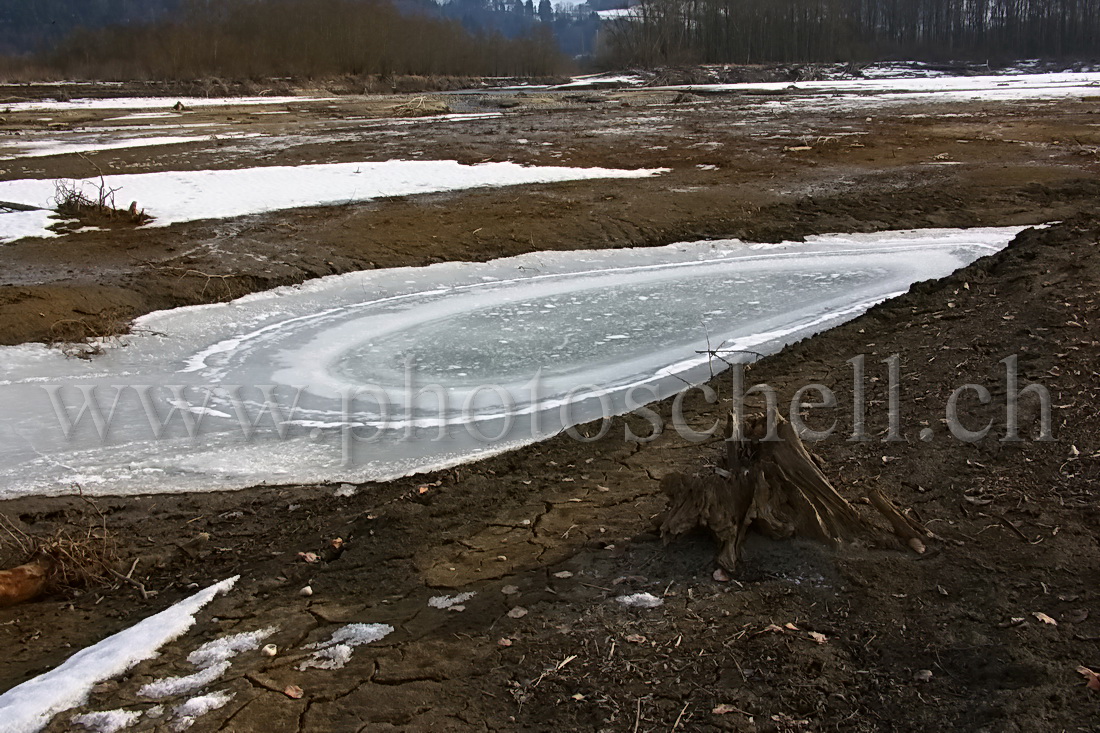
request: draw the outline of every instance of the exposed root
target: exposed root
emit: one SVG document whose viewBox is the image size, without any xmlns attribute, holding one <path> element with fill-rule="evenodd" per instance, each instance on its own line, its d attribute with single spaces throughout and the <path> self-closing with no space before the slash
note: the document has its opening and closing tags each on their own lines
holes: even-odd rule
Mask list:
<svg viewBox="0 0 1100 733">
<path fill-rule="evenodd" d="M 726 571 L 734 571 L 747 531 L 754 528 L 773 538 L 804 537 L 835 545 L 881 531 L 860 515 L 854 506 L 839 494 L 823 473 L 790 424 L 776 414 L 774 430 L 771 434 L 765 416 L 749 418 L 740 439 L 727 437 L 722 464 L 715 472 L 693 476 L 673 473 L 662 480 L 661 487 L 670 502 L 660 527 L 662 537 L 666 542 L 698 526 L 708 528 L 722 544 L 716 561 Z M 932 535 L 927 529 L 902 513 L 879 491 L 873 490 L 870 503 L 888 519 L 895 534 L 917 552 L 924 552 L 924 539 Z M 727 436 L 733 436 L 733 422 Z"/>
</svg>

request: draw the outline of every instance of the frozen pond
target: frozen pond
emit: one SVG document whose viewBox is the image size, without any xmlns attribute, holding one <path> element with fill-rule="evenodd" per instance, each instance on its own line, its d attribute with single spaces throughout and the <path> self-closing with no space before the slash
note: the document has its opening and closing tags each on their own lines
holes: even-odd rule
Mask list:
<svg viewBox="0 0 1100 733">
<path fill-rule="evenodd" d="M 459 263 L 363 272 L 320 279 L 222 304 L 155 313 L 138 321 L 139 334 L 105 346 L 106 353 L 86 362 L 39 345 L 0 348 L 0 496 L 67 493 L 78 482 L 90 493 L 205 491 L 256 485 L 383 479 L 455 464 L 538 440 L 605 413 L 621 413 L 710 376 L 706 346 L 765 352 L 853 317 L 916 281 L 939 277 L 1007 245 L 1019 227 L 823 236 L 803 244 L 753 245 L 730 240 L 654 248 L 532 254 L 480 264 Z"/>
</svg>

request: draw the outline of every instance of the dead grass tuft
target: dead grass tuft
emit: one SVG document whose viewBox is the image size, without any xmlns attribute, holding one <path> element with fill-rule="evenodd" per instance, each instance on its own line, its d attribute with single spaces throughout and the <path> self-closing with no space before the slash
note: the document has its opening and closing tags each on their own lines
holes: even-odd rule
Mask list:
<svg viewBox="0 0 1100 733">
<path fill-rule="evenodd" d="M 82 491 L 80 495 L 94 510 L 97 516 L 80 527 L 59 527 L 45 535 L 34 535 L 22 529 L 6 515 L 0 513 L 0 549 L 5 557 L 21 556 L 23 562 L 42 562 L 49 567 L 49 586 L 54 590 L 71 591 L 89 587 L 112 585 L 121 575 L 115 569 L 119 562 L 116 538 L 107 526 L 106 518 L 95 503 L 83 496 Z"/>
</svg>

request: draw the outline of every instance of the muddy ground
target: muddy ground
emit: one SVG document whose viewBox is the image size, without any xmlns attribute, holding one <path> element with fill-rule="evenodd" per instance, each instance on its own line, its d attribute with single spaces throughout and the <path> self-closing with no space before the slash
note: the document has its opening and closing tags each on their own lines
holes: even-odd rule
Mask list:
<svg viewBox="0 0 1100 733">
<path fill-rule="evenodd" d="M 813 381 L 834 388 L 843 407 L 807 418 L 819 427 L 838 417 L 837 435 L 813 446 L 831 480 L 853 501 L 877 486 L 937 532 L 923 556 L 886 541 L 831 549 L 807 542 L 752 539 L 733 582 L 712 580 L 714 545 L 704 534 L 663 546 L 652 528 L 664 505 L 657 483 L 667 472 L 707 470 L 718 445 L 689 443 L 670 430 L 646 444 L 624 442 L 622 419 L 593 444 L 563 437 L 462 468 L 336 494 L 334 486 L 295 486 L 184 496 L 23 499 L 0 503 L 0 512 L 38 536 L 105 521 L 135 579 L 157 595 L 145 599 L 133 585 L 97 586 L 0 611 L 0 690 L 51 668 L 78 650 L 222 578 L 241 573 L 239 588 L 213 603 L 195 628 L 157 658 L 98 688 L 84 710 L 152 708 L 136 691 L 150 679 L 194 671 L 184 659 L 201 641 L 275 624 L 280 656 L 241 655 L 217 688 L 233 692 L 231 703 L 198 719 L 195 731 L 556 730 L 972 730 L 977 731 L 1096 730 L 1097 700 L 1075 667 L 1100 668 L 1097 392 L 1100 215 L 1096 209 L 1100 139 L 1095 100 L 1003 104 L 911 105 L 843 110 L 831 105 L 776 106 L 756 97 L 685 98 L 658 92 L 529 95 L 496 118 L 374 127 L 400 99 L 359 97 L 264 118 L 222 111 L 193 113 L 200 122 L 264 132 L 282 141 L 102 153 L 88 157 L 107 170 L 151 170 L 417 157 L 672 169 L 660 178 L 465 192 L 151 229 L 125 228 L 1 246 L 0 340 L 9 343 L 118 331 L 134 314 L 219 299 L 334 272 L 456 259 L 480 260 L 534 250 L 649 245 L 733 235 L 767 241 L 818 232 L 1065 222 L 1023 234 L 1007 250 L 753 365 L 748 378 L 773 385 L 785 398 Z M 394 633 L 357 651 L 344 670 L 299 670 L 303 647 L 349 622 L 389 623 Z M 1035 441 L 1039 403 L 1023 400 L 1020 442 L 1004 442 L 1005 358 L 1017 354 L 1022 383 L 1039 382 L 1050 391 L 1054 441 Z M 989 387 L 991 405 L 964 398 L 959 409 L 970 428 L 994 421 L 989 437 L 971 444 L 949 437 L 943 420 L 951 391 L 968 382 Z M 851 358 L 866 354 L 870 441 L 850 442 Z M 4 177 L 87 175 L 88 162 L 71 155 L 9 163 Z M 886 357 L 900 355 L 902 440 L 886 442 Z M 684 410 L 700 430 L 725 414 L 729 380 L 719 376 L 715 404 L 692 390 Z M 644 590 L 664 599 L 656 610 L 625 609 L 614 598 Z M 476 591 L 460 612 L 429 608 L 432 595 Z M 495 97 L 444 98 L 454 111 L 495 110 Z M 304 563 L 298 552 L 321 552 L 338 536 L 347 548 L 330 562 Z M 145 718 L 135 729 L 171 728 L 167 719 Z M 72 729 L 65 713 L 48 730 Z M 283 694 L 289 684 L 303 688 L 300 700 Z M 6 114 L 4 125 L 31 124 Z"/>
</svg>

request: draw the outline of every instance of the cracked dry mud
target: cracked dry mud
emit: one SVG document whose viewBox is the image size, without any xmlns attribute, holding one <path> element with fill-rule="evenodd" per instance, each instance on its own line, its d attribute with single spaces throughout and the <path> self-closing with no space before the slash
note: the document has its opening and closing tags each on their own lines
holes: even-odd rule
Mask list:
<svg viewBox="0 0 1100 733">
<path fill-rule="evenodd" d="M 99 589 L 0 611 L 0 685 L 8 688 L 211 582 L 240 573 L 238 588 L 209 605 L 192 631 L 119 679 L 98 687 L 83 710 L 148 709 L 136 690 L 151 679 L 191 673 L 186 654 L 208 639 L 277 624 L 278 657 L 242 653 L 214 689 L 235 693 L 229 704 L 198 719 L 191 731 L 793 730 L 1092 730 L 1098 702 L 1074 668 L 1100 665 L 1097 422 L 1100 266 L 1095 101 L 928 106 L 763 115 L 755 102 L 729 97 L 685 105 L 640 93 L 614 95 L 631 107 L 563 102 L 486 120 L 311 146 L 306 137 L 337 119 L 329 112 L 305 111 L 277 124 L 303 141 L 265 155 L 264 163 L 404 157 L 418 150 L 471 162 L 487 158 L 592 165 L 671 166 L 661 179 L 469 192 L 150 230 L 124 230 L 1 247 L 0 333 L 7 343 L 44 337 L 54 319 L 122 313 L 222 298 L 330 272 L 447 259 L 481 259 L 535 249 L 654 244 L 707 235 L 772 239 L 814 232 L 1066 220 L 1048 229 L 1024 232 L 1007 250 L 753 365 L 748 378 L 772 384 L 786 400 L 806 382 L 834 388 L 842 406 L 851 402 L 851 357 L 866 354 L 871 441 L 850 443 L 851 416 L 840 409 L 837 436 L 813 446 L 829 478 L 850 500 L 877 486 L 943 537 L 921 556 L 887 544 L 828 550 L 811 543 L 750 539 L 734 583 L 715 583 L 712 541 L 695 535 L 664 548 L 654 532 L 659 479 L 668 472 L 697 470 L 716 453 L 714 442 L 688 443 L 669 430 L 645 445 L 624 443 L 624 426 L 649 434 L 641 418 L 617 418 L 606 438 L 586 445 L 563 436 L 478 463 L 334 496 L 335 486 L 262 487 L 234 493 L 98 499 L 127 556 L 141 558 L 135 576 L 159 594 L 143 602 L 132 587 Z M 1023 382 L 1039 381 L 1051 391 L 1056 441 L 1011 443 L 952 441 L 942 423 L 947 398 L 960 383 L 986 384 L 994 404 L 961 403 L 967 426 L 1003 419 L 1003 357 L 1018 354 Z M 380 641 L 357 648 L 344 670 L 299 669 L 309 645 L 348 623 L 386 623 L 396 630 Z M 36 533 L 87 521 L 91 509 L 74 497 L 4 501 L 0 510 Z M 903 441 L 885 443 L 886 357 L 901 355 Z M 724 415 L 729 380 L 718 376 L 714 404 L 695 389 L 684 402 L 688 421 L 700 431 Z M 319 552 L 336 536 L 348 543 L 337 560 L 307 565 L 297 553 Z M 244 153 L 195 153 L 194 166 L 251 164 Z M 614 599 L 640 591 L 663 598 L 659 609 L 626 609 Z M 428 607 L 429 597 L 470 591 L 461 612 Z M 36 162 L 42 175 L 68 174 L 79 162 L 59 157 Z M 121 169 L 150 162 L 125 151 L 102 156 Z M 189 152 L 166 150 L 151 165 L 173 167 Z M 861 148 L 829 141 L 839 132 L 858 132 Z M 806 137 L 823 141 L 798 154 L 783 149 Z M 1021 424 L 1032 432 L 1036 406 L 1024 401 Z M 47 730 L 71 730 L 71 714 L 63 714 Z M 207 281 L 169 268 L 231 276 Z M 943 152 L 965 165 L 927 165 Z M 660 125 L 630 121 L 668 110 Z M 283 694 L 290 684 L 303 689 L 301 700 Z M 517 145 L 517 136 L 551 146 Z"/>
</svg>

